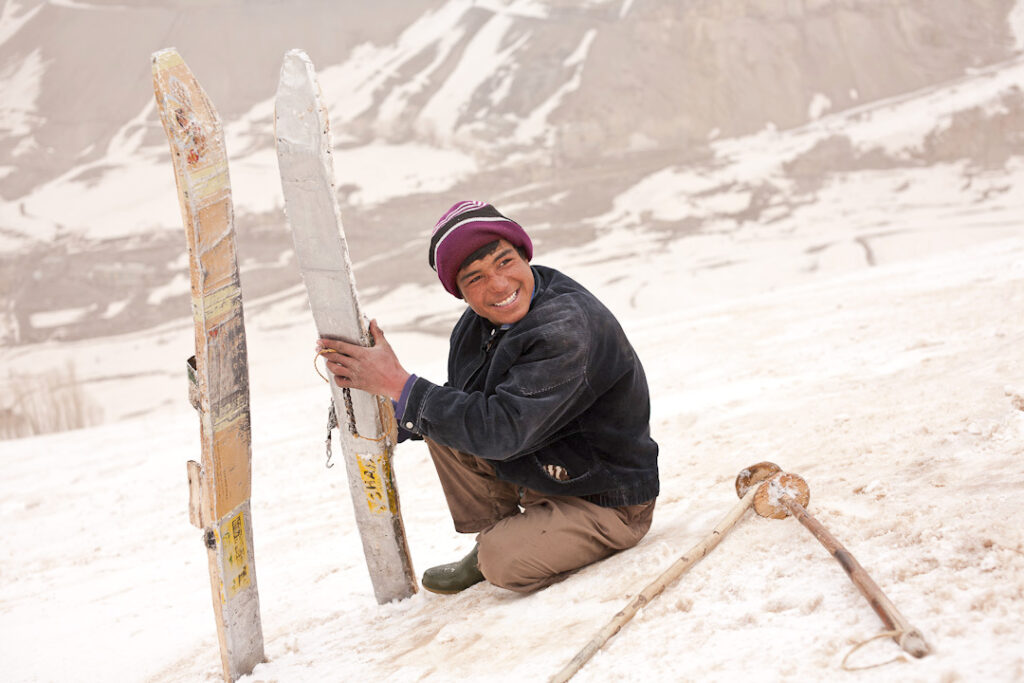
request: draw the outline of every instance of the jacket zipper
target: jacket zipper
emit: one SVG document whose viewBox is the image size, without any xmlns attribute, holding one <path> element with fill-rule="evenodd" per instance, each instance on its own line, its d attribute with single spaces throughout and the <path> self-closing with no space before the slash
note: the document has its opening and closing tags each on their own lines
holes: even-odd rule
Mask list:
<svg viewBox="0 0 1024 683">
<path fill-rule="evenodd" d="M 492 330 L 488 339 L 481 348 L 484 354 L 479 364 L 471 374 L 462 387 L 462 391 L 468 391 L 470 386 L 474 383 L 480 373 L 487 365 L 493 350 L 505 331 L 497 328 Z"/>
</svg>

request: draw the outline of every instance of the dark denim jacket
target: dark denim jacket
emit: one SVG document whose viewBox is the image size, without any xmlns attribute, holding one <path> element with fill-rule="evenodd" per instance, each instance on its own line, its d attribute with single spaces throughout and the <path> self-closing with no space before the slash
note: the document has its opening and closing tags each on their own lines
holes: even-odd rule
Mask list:
<svg viewBox="0 0 1024 683">
<path fill-rule="evenodd" d="M 490 460 L 500 479 L 546 494 L 578 496 L 604 506 L 636 505 L 653 499 L 660 493 L 657 462 L 658 447 L 649 433 L 650 404 L 646 378 L 639 359 L 612 313 L 581 285 L 554 269 L 534 265 L 535 294 L 528 314 L 507 330 L 496 330 L 494 325 L 468 308 L 452 332 L 448 366 L 449 380 L 443 387 L 418 377 L 412 385 L 401 421 L 402 426 L 452 448 Z"/>
</svg>

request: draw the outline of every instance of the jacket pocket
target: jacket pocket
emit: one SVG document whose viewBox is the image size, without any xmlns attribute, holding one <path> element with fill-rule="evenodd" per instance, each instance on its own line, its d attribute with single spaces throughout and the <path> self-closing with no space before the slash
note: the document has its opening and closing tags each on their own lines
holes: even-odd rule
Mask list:
<svg viewBox="0 0 1024 683">
<path fill-rule="evenodd" d="M 549 455 L 540 454 L 530 456 L 531 461 L 534 468 L 542 478 L 552 483 L 570 486 L 585 482 L 594 476 L 594 463 L 566 463 Z"/>
<path fill-rule="evenodd" d="M 533 467 L 544 480 L 571 488 L 589 480 L 604 471 L 604 466 L 586 438 L 581 433 L 577 432 L 562 437 L 548 446 L 537 451 L 529 456 Z"/>
</svg>

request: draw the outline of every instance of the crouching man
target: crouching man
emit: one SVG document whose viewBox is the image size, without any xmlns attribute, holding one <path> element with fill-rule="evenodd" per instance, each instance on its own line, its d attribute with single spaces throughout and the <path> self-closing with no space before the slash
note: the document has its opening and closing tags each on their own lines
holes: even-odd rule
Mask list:
<svg viewBox="0 0 1024 683">
<path fill-rule="evenodd" d="M 376 345 L 369 348 L 321 339 L 336 384 L 388 396 L 397 401 L 396 414 L 402 434 L 427 441 L 457 532 L 477 534 L 477 546 L 462 560 L 426 570 L 421 581 L 426 590 L 452 594 L 483 580 L 513 591 L 530 592 L 565 578 L 572 571 L 637 544 L 650 528 L 658 490 L 657 445 L 650 436 L 648 386 L 640 361 L 613 314 L 585 288 L 555 269 L 530 265 L 533 244 L 523 228 L 487 203 L 466 201 L 455 205 L 437 223 L 430 242 L 429 262 L 446 290 L 469 305 L 451 333 L 447 383 L 439 385 L 405 371 L 374 320 L 370 329 Z"/>
</svg>

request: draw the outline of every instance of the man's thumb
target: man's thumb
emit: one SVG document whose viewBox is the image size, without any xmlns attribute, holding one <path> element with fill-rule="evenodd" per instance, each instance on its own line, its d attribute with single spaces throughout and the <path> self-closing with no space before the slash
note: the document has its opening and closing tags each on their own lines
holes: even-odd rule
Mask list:
<svg viewBox="0 0 1024 683">
<path fill-rule="evenodd" d="M 383 345 L 387 344 L 384 334 L 377 323 L 376 319 L 372 319 L 369 326 L 369 330 L 374 341 L 375 346 Z"/>
</svg>

